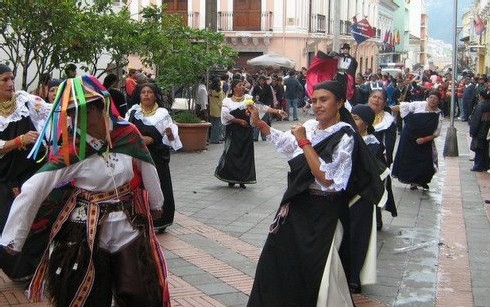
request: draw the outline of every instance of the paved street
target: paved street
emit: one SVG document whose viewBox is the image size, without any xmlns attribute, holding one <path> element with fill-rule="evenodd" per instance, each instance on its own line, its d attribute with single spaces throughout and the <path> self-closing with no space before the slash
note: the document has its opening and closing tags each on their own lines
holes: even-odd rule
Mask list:
<svg viewBox="0 0 490 307">
<path fill-rule="evenodd" d="M 490 241 L 489 206 L 484 204 L 484 199 L 490 199 L 490 174 L 471 172 L 468 132 L 467 123 L 457 122 L 459 157 L 445 159 L 442 155 L 448 122 L 446 120 L 437 144 L 439 152 L 439 171 L 433 179 L 428 192 L 410 190 L 408 186 L 394 181 L 394 190 L 399 216 L 394 219 L 384 212 L 384 229 L 378 233 L 378 284 L 363 287 L 363 294 L 354 296 L 358 306 L 490 306 Z M 270 223 L 284 191 L 286 182 L 287 162 L 266 142 L 260 141 L 254 144 L 258 184 L 247 185 L 247 189 L 231 188 L 213 176 L 223 145 L 209 145 L 208 150 L 198 153 L 174 153 L 170 161 L 177 209 L 175 224 L 159 237 L 168 261 L 170 288 L 173 306 L 245 306 L 251 288 L 256 265 Z M 46 306 L 46 303 L 37 304 L 27 303 L 22 286 L 11 282 L 0 272 L 0 306 Z M 292 122 L 273 122 L 274 127 L 287 130 Z"/>
</svg>

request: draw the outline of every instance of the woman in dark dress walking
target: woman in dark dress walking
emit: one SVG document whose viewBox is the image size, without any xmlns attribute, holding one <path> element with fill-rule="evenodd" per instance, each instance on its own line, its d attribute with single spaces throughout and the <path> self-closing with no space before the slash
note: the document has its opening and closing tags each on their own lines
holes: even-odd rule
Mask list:
<svg viewBox="0 0 490 307">
<path fill-rule="evenodd" d="M 182 146 L 178 133 L 178 128 L 173 122 L 168 112 L 164 107 L 157 87 L 154 84 L 148 83 L 141 86 L 139 99 L 139 103 L 131 107 L 126 116 L 128 121 L 136 125 L 143 137 L 157 169 L 161 187 L 164 197 L 163 213 L 161 218 L 154 221 L 154 226 L 157 231 L 162 232 L 173 223 L 175 211 L 175 203 L 169 165 L 170 159 L 170 149 L 179 150 Z"/>
</svg>

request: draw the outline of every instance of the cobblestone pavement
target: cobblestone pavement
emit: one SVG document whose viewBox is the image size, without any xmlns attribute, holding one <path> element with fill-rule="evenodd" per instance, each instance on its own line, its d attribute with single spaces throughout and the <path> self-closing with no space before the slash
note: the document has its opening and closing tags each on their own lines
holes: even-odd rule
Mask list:
<svg viewBox="0 0 490 307">
<path fill-rule="evenodd" d="M 490 198 L 490 173 L 472 173 L 466 123 L 455 122 L 458 134 L 459 157 L 445 159 L 442 155 L 448 121 L 446 120 L 437 144 L 439 152 L 439 170 L 430 185 L 430 191 L 411 191 L 408 186 L 394 181 L 394 190 L 399 216 L 394 219 L 384 212 L 384 229 L 378 233 L 378 283 L 363 287 L 363 294 L 353 296 L 357 306 L 490 306 L 490 226 L 489 222 L 490 208 L 483 201 Z M 206 151 L 195 153 L 174 153 L 170 161 L 177 209 L 174 224 L 159 238 L 168 262 L 170 290 L 173 306 L 245 306 L 252 285 L 256 264 L 267 234 L 267 230 L 284 191 L 286 182 L 287 163 L 267 142 L 259 141 L 254 144 L 258 184 L 247 185 L 247 189 L 231 188 L 213 176 L 222 148 L 220 144 L 211 144 Z M 24 285 L 14 284 L 0 272 L 0 306 L 47 306 L 47 303 L 30 304 L 24 296 Z M 273 122 L 274 127 L 286 130 L 293 122 Z M 307 120 L 307 115 L 301 114 L 300 120 Z"/>
</svg>

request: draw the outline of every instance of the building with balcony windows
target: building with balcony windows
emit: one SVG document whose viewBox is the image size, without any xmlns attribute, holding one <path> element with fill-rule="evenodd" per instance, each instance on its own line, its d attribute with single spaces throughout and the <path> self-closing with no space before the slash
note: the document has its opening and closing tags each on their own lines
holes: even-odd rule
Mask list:
<svg viewBox="0 0 490 307">
<path fill-rule="evenodd" d="M 126 2 L 135 15 L 142 6 L 150 4 L 165 4 L 167 13 L 181 14 L 185 23 L 190 27 L 214 29 L 221 32 L 225 35 L 227 43 L 234 47 L 240 53 L 236 66 L 251 69 L 246 63 L 251 58 L 267 53 L 277 53 L 285 56 L 296 62 L 296 68 L 307 67 L 316 52 L 320 50 L 326 52 L 331 51 L 335 39 L 339 46 L 344 43 L 349 43 L 351 47 L 351 54 L 357 58 L 359 63 L 359 71 L 377 66 L 376 57 L 378 52 L 379 38 L 381 31 L 377 30 L 377 37 L 368 40 L 357 46 L 351 34 L 352 19 L 355 15 L 359 19 L 366 18 L 375 28 L 377 19 L 377 1 L 369 0 L 223 0 L 164 0 L 157 1 L 140 0 Z M 334 16 L 334 5 L 337 1 L 340 6 L 340 16 Z M 339 27 L 339 35 L 334 38 L 335 26 Z M 338 20 L 337 26 L 333 20 Z"/>
<path fill-rule="evenodd" d="M 460 62 L 463 68 L 465 68 L 477 74 L 486 74 L 490 73 L 490 56 L 487 51 L 488 43 L 490 40 L 489 34 L 486 28 L 490 19 L 490 1 L 486 0 L 478 0 L 473 2 L 469 10 L 462 15 L 462 38 L 460 39 L 463 43 L 461 50 Z M 481 28 L 477 28 L 480 22 Z"/>
</svg>

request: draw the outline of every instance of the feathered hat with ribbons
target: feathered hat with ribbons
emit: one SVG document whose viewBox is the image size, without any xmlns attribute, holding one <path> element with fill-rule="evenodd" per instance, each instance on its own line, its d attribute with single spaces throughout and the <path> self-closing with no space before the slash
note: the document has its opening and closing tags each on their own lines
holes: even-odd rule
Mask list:
<svg viewBox="0 0 490 307">
<path fill-rule="evenodd" d="M 116 122 L 119 115 L 110 97 L 109 93 L 97 79 L 91 75 L 86 75 L 79 77 L 66 79 L 59 85 L 56 97 L 47 121 L 28 157 L 36 158 L 44 139 L 50 140 L 51 146 L 51 155 L 56 155 L 61 151 L 65 165 L 70 165 L 69 152 L 69 148 L 75 148 L 77 157 L 81 160 L 85 159 L 86 153 L 87 121 L 87 104 L 91 102 L 100 100 L 104 102 L 104 117 L 106 133 L 107 149 L 112 148 L 109 127 L 111 127 L 110 121 Z M 73 129 L 69 129 L 71 125 L 67 111 L 73 109 Z M 78 146 L 76 146 L 77 134 L 79 135 L 79 139 Z"/>
</svg>

